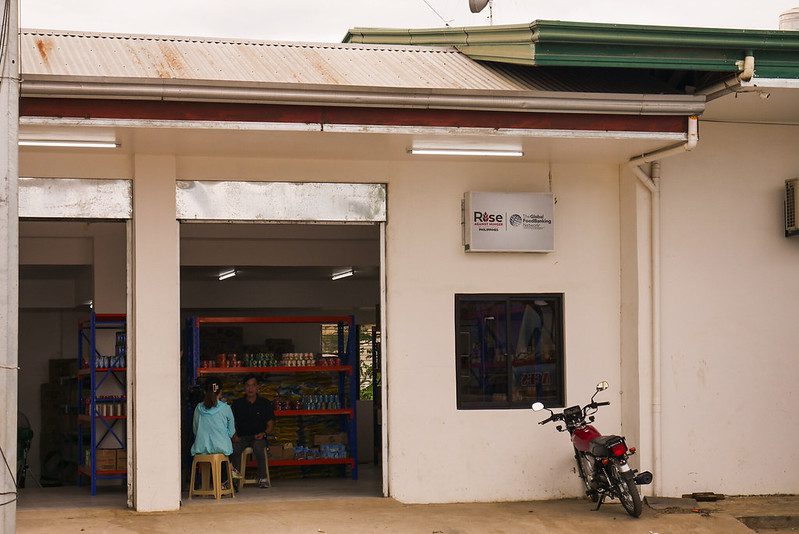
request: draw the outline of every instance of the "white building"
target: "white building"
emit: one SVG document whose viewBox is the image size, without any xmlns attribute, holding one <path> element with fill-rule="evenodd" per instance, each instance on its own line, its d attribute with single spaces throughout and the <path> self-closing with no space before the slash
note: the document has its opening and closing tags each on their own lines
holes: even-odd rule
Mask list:
<svg viewBox="0 0 799 534">
<path fill-rule="evenodd" d="M 141 511 L 177 509 L 180 501 L 181 310 L 219 309 L 302 314 L 353 313 L 359 322 L 383 324 L 382 485 L 384 494 L 409 503 L 543 499 L 580 495 L 569 444 L 527 408 L 538 397 L 560 406 L 585 402 L 602 378 L 612 383 L 597 427 L 626 435 L 642 467 L 653 470 L 657 495 L 676 495 L 696 491 L 742 494 L 797 493 L 799 429 L 791 423 L 799 341 L 792 308 L 799 300 L 799 239 L 785 238 L 785 181 L 799 174 L 799 35 L 793 32 L 624 26 L 544 22 L 524 26 L 416 31 L 351 30 L 348 44 L 296 44 L 23 30 L 21 35 L 20 140 L 110 141 L 114 148 L 25 147 L 20 150 L 20 329 L 43 309 L 73 308 L 88 294 L 98 312 L 128 314 L 128 477 L 130 505 Z M 469 252 L 464 248 L 461 202 L 467 192 L 550 193 L 554 196 L 554 249 L 550 252 Z M 48 341 L 73 318 L 60 312 L 45 330 L 20 331 L 20 386 L 38 395 L 23 346 Z M 206 273 L 231 264 L 284 274 L 221 286 Z M 521 152 L 520 157 L 411 154 L 417 148 Z M 355 265 L 357 274 L 343 286 L 322 281 L 311 270 Z M 524 309 L 539 315 L 534 343 L 519 338 Z M 48 278 L 48 265 L 73 266 L 69 280 Z M 106 222 L 75 227 L 69 220 Z"/>
</svg>

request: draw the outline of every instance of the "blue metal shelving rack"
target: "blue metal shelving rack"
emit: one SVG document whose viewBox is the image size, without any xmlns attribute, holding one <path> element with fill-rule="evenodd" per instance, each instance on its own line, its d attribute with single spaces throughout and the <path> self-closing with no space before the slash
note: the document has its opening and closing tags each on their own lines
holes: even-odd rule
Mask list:
<svg viewBox="0 0 799 534">
<path fill-rule="evenodd" d="M 122 450 L 126 449 L 125 429 L 126 413 L 113 412 L 110 416 L 108 408 L 103 415 L 103 406 L 112 403 L 126 403 L 126 382 L 124 376 L 127 370 L 125 352 L 124 348 L 113 356 L 101 354 L 97 346 L 97 330 L 107 330 L 126 333 L 126 316 L 122 314 L 97 314 L 92 312 L 89 319 L 80 323 L 78 334 L 78 486 L 82 484 L 82 475 L 90 478 L 91 496 L 96 494 L 97 480 L 125 480 L 127 476 L 127 469 L 105 469 L 101 470 L 97 468 L 97 447 L 110 437 L 118 444 Z M 107 380 L 117 383 L 121 390 L 121 395 L 110 398 L 98 398 L 97 391 Z M 89 465 L 86 464 L 84 453 L 84 433 L 88 430 L 89 437 Z M 84 395 L 85 381 L 89 380 L 88 394 Z"/>
</svg>

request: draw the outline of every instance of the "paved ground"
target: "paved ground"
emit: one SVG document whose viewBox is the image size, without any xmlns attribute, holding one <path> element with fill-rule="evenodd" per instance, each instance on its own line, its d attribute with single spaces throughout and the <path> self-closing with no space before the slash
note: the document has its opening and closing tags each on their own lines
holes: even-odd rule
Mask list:
<svg viewBox="0 0 799 534">
<path fill-rule="evenodd" d="M 376 497 L 316 500 L 273 500 L 266 489 L 263 493 L 250 493 L 255 497 L 217 502 L 208 499 L 187 501 L 178 512 L 145 514 L 109 507 L 80 508 L 22 507 L 17 514 L 19 532 L 145 532 L 149 534 L 185 532 L 251 532 L 331 534 L 340 533 L 416 533 L 439 534 L 482 533 L 583 533 L 588 532 L 622 534 L 712 533 L 749 534 L 754 532 L 735 518 L 742 516 L 796 517 L 799 513 L 799 497 L 730 498 L 718 503 L 701 503 L 699 511 L 692 511 L 685 508 L 656 511 L 646 506 L 641 519 L 630 519 L 617 504 L 607 504 L 598 512 L 591 511 L 590 503 L 584 500 L 567 500 L 485 504 L 405 505 L 393 500 Z M 778 532 L 797 532 L 793 526 Z"/>
</svg>

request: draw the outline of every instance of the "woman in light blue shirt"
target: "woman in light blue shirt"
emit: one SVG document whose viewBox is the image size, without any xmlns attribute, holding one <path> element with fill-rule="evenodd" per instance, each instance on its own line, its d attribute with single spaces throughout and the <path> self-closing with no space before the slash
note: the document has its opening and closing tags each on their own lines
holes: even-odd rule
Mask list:
<svg viewBox="0 0 799 534">
<path fill-rule="evenodd" d="M 223 401 L 219 399 L 221 388 L 221 381 L 217 378 L 210 378 L 205 385 L 205 399 L 196 406 L 193 417 L 193 431 L 195 435 L 195 440 L 191 448 L 191 455 L 206 454 L 222 454 L 229 456 L 233 451 L 231 438 L 235 433 L 234 418 L 230 407 Z"/>
</svg>

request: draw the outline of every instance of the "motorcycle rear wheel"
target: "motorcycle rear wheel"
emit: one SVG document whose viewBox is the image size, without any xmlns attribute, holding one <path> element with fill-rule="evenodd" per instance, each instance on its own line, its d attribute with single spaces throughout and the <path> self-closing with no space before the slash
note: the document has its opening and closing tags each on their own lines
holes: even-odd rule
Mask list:
<svg viewBox="0 0 799 534">
<path fill-rule="evenodd" d="M 636 518 L 640 517 L 642 510 L 642 502 L 632 471 L 622 472 L 617 465 L 613 464 L 613 482 L 617 496 L 626 512 L 631 516 Z"/>
</svg>

